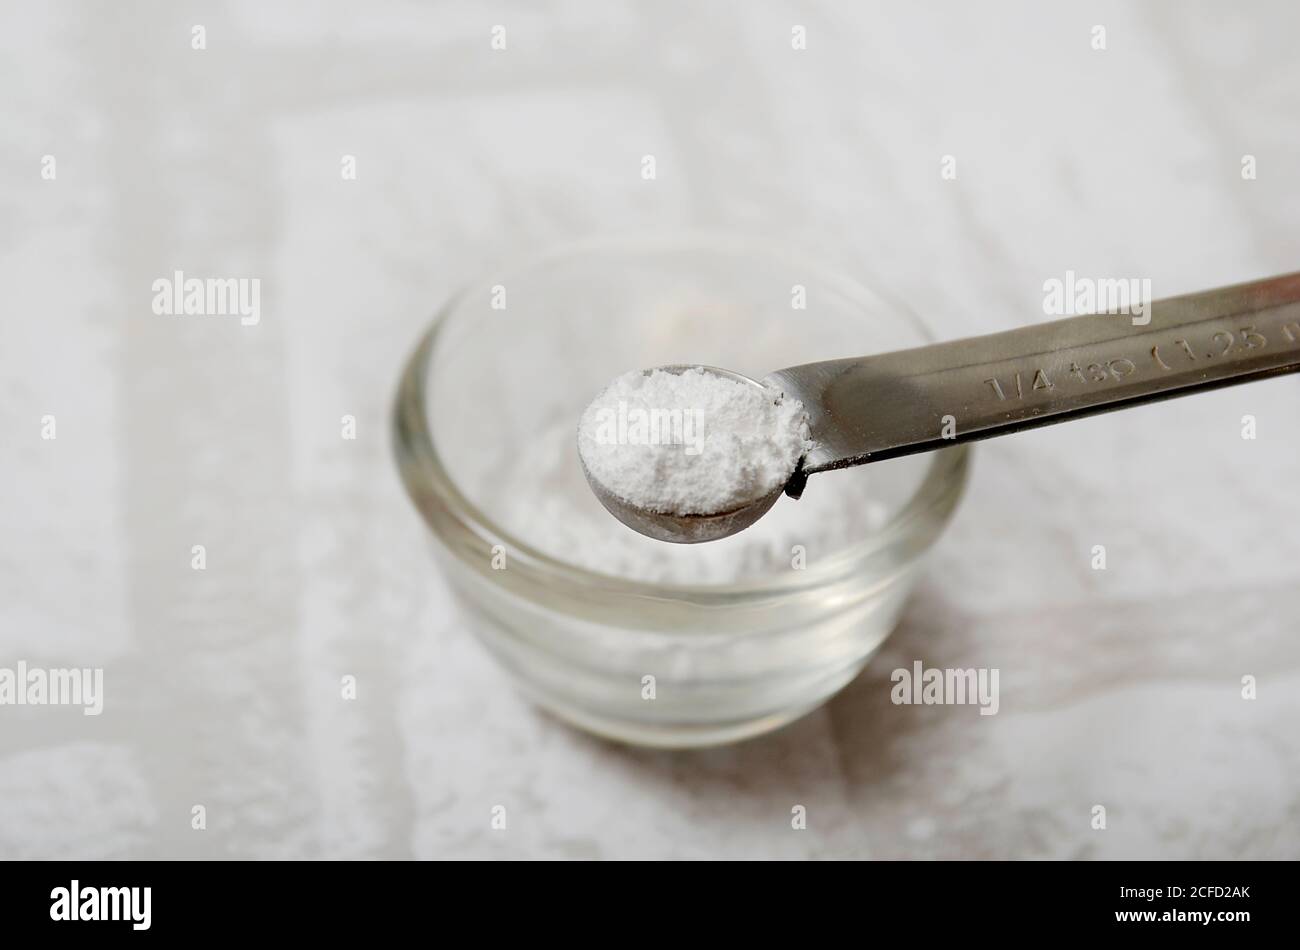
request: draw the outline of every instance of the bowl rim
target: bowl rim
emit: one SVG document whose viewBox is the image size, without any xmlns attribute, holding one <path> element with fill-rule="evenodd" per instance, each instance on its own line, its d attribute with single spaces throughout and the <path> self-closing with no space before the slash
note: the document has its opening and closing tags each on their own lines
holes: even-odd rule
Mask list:
<svg viewBox="0 0 1300 950">
<path fill-rule="evenodd" d="M 549 261 L 598 251 L 708 248 L 780 256 L 818 275 L 819 283 L 829 284 L 851 301 L 883 302 L 912 324 L 925 343 L 934 337 L 915 313 L 894 299 L 781 242 L 724 232 L 694 230 L 597 236 L 564 243 L 542 253 L 508 261 L 507 265 L 465 283 L 438 308 L 404 365 L 393 401 L 391 430 L 396 464 L 405 489 L 431 531 L 454 557 L 482 573 L 490 560 L 479 555 L 473 562 L 457 553 L 468 547 L 444 536 L 447 521 L 483 552 L 502 544 L 510 557 L 508 573 L 551 589 L 566 587 L 575 595 L 597 591 L 607 595 L 682 601 L 711 606 L 758 598 L 765 600 L 826 586 L 860 570 L 870 558 L 915 536 L 917 522 L 931 515 L 938 530 L 946 523 L 965 488 L 969 466 L 969 445 L 959 444 L 929 453 L 930 461 L 915 490 L 880 530 L 801 569 L 747 578 L 720 584 L 688 584 L 640 580 L 594 571 L 550 555 L 500 527 L 462 492 L 441 460 L 427 416 L 429 372 L 432 358 L 446 325 L 475 288 L 502 282 L 501 274 L 542 266 Z M 928 542 L 908 560 L 916 560 L 932 542 Z"/>
</svg>

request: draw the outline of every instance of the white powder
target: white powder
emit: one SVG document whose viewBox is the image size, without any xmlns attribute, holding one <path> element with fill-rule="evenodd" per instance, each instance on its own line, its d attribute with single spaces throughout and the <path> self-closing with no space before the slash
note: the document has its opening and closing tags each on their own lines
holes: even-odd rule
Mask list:
<svg viewBox="0 0 1300 950">
<path fill-rule="evenodd" d="M 775 389 L 735 381 L 697 367 L 678 373 L 655 370 L 647 374 L 636 370 L 618 377 L 585 409 L 579 425 L 578 446 L 583 463 L 592 477 L 614 495 L 644 510 L 682 515 L 731 511 L 774 492 L 786 484 L 809 445 L 807 414 L 798 400 L 787 400 Z"/>
</svg>

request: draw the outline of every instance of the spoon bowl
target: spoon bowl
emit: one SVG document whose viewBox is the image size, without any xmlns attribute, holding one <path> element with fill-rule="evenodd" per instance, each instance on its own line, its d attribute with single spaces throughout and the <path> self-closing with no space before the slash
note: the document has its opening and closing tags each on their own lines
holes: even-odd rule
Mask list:
<svg viewBox="0 0 1300 950">
<path fill-rule="evenodd" d="M 785 489 L 784 483 L 770 492 L 735 508 L 723 512 L 683 514 L 649 510 L 633 504 L 614 493 L 591 474 L 579 451 L 579 458 L 584 476 L 596 497 L 608 512 L 625 525 L 641 534 L 661 541 L 689 544 L 719 540 L 742 531 L 767 513 Z M 710 374 L 766 391 L 764 384 L 741 374 L 716 367 L 693 364 L 674 364 L 644 369 L 643 375 L 658 371 L 679 375 L 688 370 L 701 369 Z"/>
</svg>

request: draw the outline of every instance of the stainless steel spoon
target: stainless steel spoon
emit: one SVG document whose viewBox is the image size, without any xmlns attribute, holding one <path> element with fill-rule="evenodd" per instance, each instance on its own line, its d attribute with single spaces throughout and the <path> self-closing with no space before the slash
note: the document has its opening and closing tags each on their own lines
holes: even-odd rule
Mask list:
<svg viewBox="0 0 1300 950">
<path fill-rule="evenodd" d="M 798 499 L 810 474 L 926 451 L 1214 388 L 1300 370 L 1300 272 L 1148 303 L 1142 316 L 1107 314 L 1077 316 L 994 334 L 871 356 L 819 362 L 777 370 L 759 382 L 731 371 L 705 367 L 710 372 L 757 386 L 767 385 L 801 401 L 809 413 L 813 446 L 785 486 L 736 510 L 704 515 L 678 515 L 648 511 L 625 502 L 583 471 L 598 499 L 619 520 L 640 533 L 664 541 L 691 543 L 716 540 L 743 530 L 768 511 L 782 492 Z M 679 373 L 686 366 L 661 367 Z"/>
</svg>

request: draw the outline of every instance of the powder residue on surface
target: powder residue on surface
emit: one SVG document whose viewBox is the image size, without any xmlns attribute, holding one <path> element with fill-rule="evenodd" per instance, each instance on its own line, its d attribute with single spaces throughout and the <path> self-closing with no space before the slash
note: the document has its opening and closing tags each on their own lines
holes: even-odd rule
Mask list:
<svg viewBox="0 0 1300 950">
<path fill-rule="evenodd" d="M 730 512 L 777 490 L 787 482 L 809 446 L 808 416 L 799 401 L 784 399 L 779 391 L 732 380 L 697 367 L 678 373 L 656 370 L 646 373 L 635 371 L 617 377 L 586 409 L 579 424 L 578 445 L 583 464 L 594 479 L 619 498 L 644 510 L 682 515 Z"/>
</svg>

